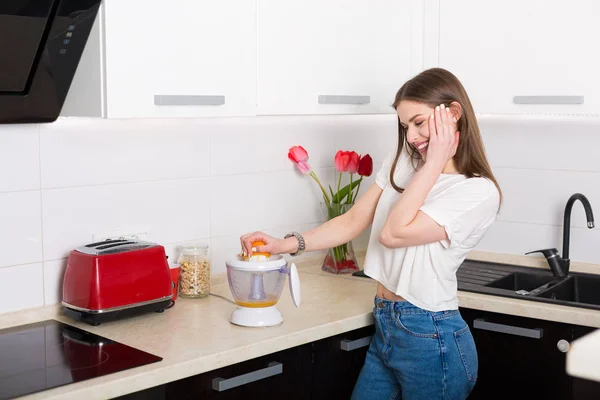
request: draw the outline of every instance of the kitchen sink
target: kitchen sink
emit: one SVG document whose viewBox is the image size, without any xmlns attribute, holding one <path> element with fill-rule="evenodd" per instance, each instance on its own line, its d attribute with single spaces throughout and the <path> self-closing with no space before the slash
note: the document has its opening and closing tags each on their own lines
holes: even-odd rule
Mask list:
<svg viewBox="0 0 600 400">
<path fill-rule="evenodd" d="M 525 291 L 530 292 L 547 284 L 554 281 L 556 279 L 553 275 L 540 273 L 535 273 L 513 272 L 504 277 L 491 282 L 485 285 L 489 287 L 508 290 L 516 292 L 519 291 Z"/>
<path fill-rule="evenodd" d="M 567 278 L 558 278 L 548 270 L 515 265 L 473 260 L 465 260 L 457 272 L 458 289 L 464 291 L 545 303 L 600 310 L 600 275 L 596 275 L 576 272 L 570 272 Z"/>
<path fill-rule="evenodd" d="M 560 283 L 538 294 L 539 297 L 578 303 L 582 303 L 596 305 L 600 305 L 600 277 L 581 275 L 572 275 Z"/>
</svg>

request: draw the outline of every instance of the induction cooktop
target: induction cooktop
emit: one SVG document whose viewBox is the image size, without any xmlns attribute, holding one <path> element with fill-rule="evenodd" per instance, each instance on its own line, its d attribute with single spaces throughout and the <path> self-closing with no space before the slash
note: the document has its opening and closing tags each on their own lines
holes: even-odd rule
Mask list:
<svg viewBox="0 0 600 400">
<path fill-rule="evenodd" d="M 93 378 L 160 361 L 162 358 L 55 320 L 47 320 L 39 322 L 0 330 L 0 400 L 11 399 L 56 387 Z"/>
</svg>

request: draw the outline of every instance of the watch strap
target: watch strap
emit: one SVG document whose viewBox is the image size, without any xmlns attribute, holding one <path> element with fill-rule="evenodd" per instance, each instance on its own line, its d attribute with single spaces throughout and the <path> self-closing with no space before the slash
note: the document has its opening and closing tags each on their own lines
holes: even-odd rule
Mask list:
<svg viewBox="0 0 600 400">
<path fill-rule="evenodd" d="M 302 235 L 298 232 L 292 232 L 287 234 L 286 234 L 284 238 L 286 239 L 290 237 L 294 237 L 297 239 L 298 243 L 298 250 L 294 253 L 290 253 L 291 256 L 298 256 L 302 254 L 304 252 L 305 248 L 305 241 Z"/>
</svg>

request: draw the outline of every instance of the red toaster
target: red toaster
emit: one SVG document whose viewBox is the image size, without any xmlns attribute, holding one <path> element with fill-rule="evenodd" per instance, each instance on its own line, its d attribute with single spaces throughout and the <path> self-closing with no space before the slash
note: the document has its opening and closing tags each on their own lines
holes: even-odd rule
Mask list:
<svg viewBox="0 0 600 400">
<path fill-rule="evenodd" d="M 107 240 L 82 246 L 71 251 L 68 258 L 68 262 L 63 281 L 63 298 L 64 314 L 76 320 L 95 325 L 111 320 L 153 311 L 161 312 L 172 305 L 173 283 L 164 247 L 151 242 L 126 240 Z"/>
</svg>

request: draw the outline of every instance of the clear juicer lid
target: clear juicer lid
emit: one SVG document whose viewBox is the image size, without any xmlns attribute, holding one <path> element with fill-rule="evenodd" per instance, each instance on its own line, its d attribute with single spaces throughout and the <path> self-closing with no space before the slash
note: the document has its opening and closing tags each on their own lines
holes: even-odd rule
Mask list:
<svg viewBox="0 0 600 400">
<path fill-rule="evenodd" d="M 269 259 L 269 261 L 246 261 L 242 256 L 237 256 L 235 260 L 231 260 L 226 262 L 227 267 L 249 272 L 270 271 L 281 270 L 282 268 L 287 266 L 287 261 L 280 255 L 272 255 Z M 287 272 L 289 271 L 289 288 L 292 299 L 295 306 L 299 308 L 301 301 L 301 293 L 299 275 L 296 267 L 294 263 L 292 263 Z"/>
<path fill-rule="evenodd" d="M 233 268 L 246 271 L 268 271 L 281 269 L 287 265 L 287 261 L 280 255 L 271 255 L 268 261 L 247 261 L 242 257 L 238 255 L 234 260 L 227 261 L 226 265 Z"/>
</svg>

